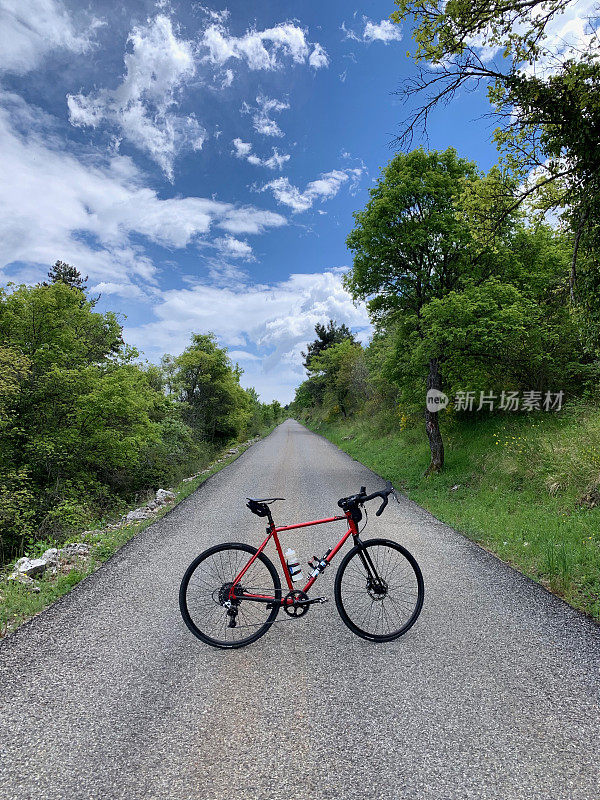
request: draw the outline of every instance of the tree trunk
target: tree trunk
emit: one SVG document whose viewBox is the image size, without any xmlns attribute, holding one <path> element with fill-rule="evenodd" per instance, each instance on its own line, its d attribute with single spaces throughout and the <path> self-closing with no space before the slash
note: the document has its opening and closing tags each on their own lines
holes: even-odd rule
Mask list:
<svg viewBox="0 0 600 800">
<path fill-rule="evenodd" d="M 444 464 L 444 447 L 439 425 L 438 411 L 430 411 L 426 405 L 425 414 L 425 425 L 431 452 L 431 462 L 425 474 L 427 475 L 441 471 Z M 434 389 L 441 391 L 442 387 L 442 377 L 439 371 L 439 364 L 437 358 L 432 358 L 429 362 L 429 372 L 426 385 L 427 391 Z"/>
<path fill-rule="evenodd" d="M 573 306 L 575 302 L 575 291 L 577 276 L 576 269 L 576 265 L 580 240 L 589 215 L 589 210 L 586 210 L 582 215 L 575 237 L 569 281 L 569 288 L 570 302 Z"/>
</svg>

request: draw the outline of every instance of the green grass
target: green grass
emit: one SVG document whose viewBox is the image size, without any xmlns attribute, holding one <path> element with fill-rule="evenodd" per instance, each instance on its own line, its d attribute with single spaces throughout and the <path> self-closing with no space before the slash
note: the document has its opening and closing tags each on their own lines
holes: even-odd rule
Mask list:
<svg viewBox="0 0 600 800">
<path fill-rule="evenodd" d="M 485 418 L 471 422 L 445 420 L 442 426 L 446 449 L 446 464 L 442 474 L 424 477 L 429 451 L 423 427 L 400 430 L 401 420 L 381 417 L 309 425 L 386 479 L 441 520 L 449 524 L 581 610 L 600 621 L 600 505 L 593 506 L 596 496 L 600 504 L 600 410 L 591 407 L 575 406 L 557 414 L 513 415 Z"/>
<path fill-rule="evenodd" d="M 179 503 L 190 495 L 211 476 L 230 464 L 246 450 L 247 446 L 236 445 L 240 448 L 237 454 L 223 457 L 221 462 L 212 464 L 207 473 L 191 481 L 183 481 L 174 488 L 176 499 L 173 503 L 163 508 L 150 519 L 112 530 L 104 529 L 93 531 L 86 535 L 76 535 L 63 544 L 71 542 L 85 542 L 92 545 L 91 557 L 82 568 L 75 568 L 66 574 L 42 576 L 35 581 L 40 591 L 35 593 L 14 581 L 6 580 L 12 569 L 0 575 L 0 639 L 15 629 L 21 624 L 42 611 L 60 597 L 67 593 L 78 583 L 93 572 L 131 539 L 170 511 Z M 57 546 L 55 542 L 49 541 L 37 545 L 31 556 L 39 556 L 46 548 Z M 273 426 L 261 433 L 264 437 L 273 430 Z"/>
</svg>

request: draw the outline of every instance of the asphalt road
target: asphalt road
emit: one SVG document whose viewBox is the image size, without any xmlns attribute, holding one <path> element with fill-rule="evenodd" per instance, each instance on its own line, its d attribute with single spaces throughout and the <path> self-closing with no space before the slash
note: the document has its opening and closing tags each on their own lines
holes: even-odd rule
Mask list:
<svg viewBox="0 0 600 800">
<path fill-rule="evenodd" d="M 133 541 L 74 591 L 0 644 L 0 797 L 10 800 L 66 799 L 139 800 L 200 798 L 204 800 L 399 799 L 596 800 L 600 797 L 599 691 L 600 643 L 599 628 L 407 500 L 391 504 L 379 519 L 373 513 L 364 537 L 386 536 L 407 545 L 421 563 L 426 585 L 425 608 L 413 629 L 396 643 L 377 645 L 354 636 L 338 618 L 333 599 L 334 565 L 315 588 L 333 598 L 326 606 L 314 606 L 303 619 L 278 622 L 259 642 L 237 651 L 216 651 L 193 638 L 180 619 L 177 596 L 180 579 L 191 558 L 208 546 L 226 540 L 260 543 L 264 524 L 244 507 L 245 496 L 283 495 L 275 517 L 280 524 L 336 514 L 336 500 L 366 485 L 370 491 L 383 486 L 382 479 L 294 421 L 287 421 Z M 303 561 L 338 540 L 339 523 L 287 533 Z"/>
</svg>

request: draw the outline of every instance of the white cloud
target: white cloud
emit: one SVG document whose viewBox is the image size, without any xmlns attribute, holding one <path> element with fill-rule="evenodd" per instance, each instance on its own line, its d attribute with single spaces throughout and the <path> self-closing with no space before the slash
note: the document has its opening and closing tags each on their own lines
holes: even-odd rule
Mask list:
<svg viewBox="0 0 600 800">
<path fill-rule="evenodd" d="M 234 235 L 249 234 L 259 234 L 272 227 L 280 227 L 287 223 L 286 219 L 277 213 L 258 209 L 252 206 L 235 206 L 231 204 L 219 203 L 219 207 L 226 209 L 216 222 L 217 226 Z"/>
<path fill-rule="evenodd" d="M 277 169 L 281 170 L 283 166 L 292 157 L 288 154 L 280 154 L 277 148 L 273 148 L 272 155 L 267 158 L 261 158 L 252 152 L 252 144 L 242 141 L 239 137 L 233 140 L 234 147 L 233 154 L 238 158 L 247 160 L 251 164 L 255 166 L 262 166 L 271 169 Z"/>
<path fill-rule="evenodd" d="M 240 37 L 232 36 L 226 26 L 228 14 L 199 7 L 208 17 L 208 24 L 195 41 L 183 38 L 167 13 L 159 13 L 145 24 L 133 27 L 126 42 L 131 51 L 124 54 L 125 74 L 116 89 L 106 88 L 67 96 L 71 124 L 94 129 L 104 125 L 118 129 L 118 135 L 149 155 L 172 182 L 174 160 L 180 151 L 201 149 L 207 136 L 206 130 L 193 113 L 183 114 L 176 111 L 181 94 L 197 75 L 197 65 L 203 65 L 204 78 L 211 67 L 215 68 L 215 85 L 223 90 L 231 86 L 235 78 L 230 62 L 244 63 L 250 70 L 275 70 L 283 67 L 284 63 L 307 64 L 314 69 L 327 67 L 329 59 L 321 44 L 308 42 L 304 30 L 294 23 L 286 22 L 261 31 L 250 30 Z M 252 114 L 254 128 L 262 135 L 280 137 L 284 134 L 273 118 L 274 114 L 289 108 L 289 103 L 259 95 L 256 107 L 252 108 L 245 103 L 242 110 Z M 265 165 L 275 169 L 278 165 L 276 159 Z M 52 0 L 32 0 L 48 3 Z"/>
<path fill-rule="evenodd" d="M 376 41 L 380 41 L 387 44 L 393 41 L 400 41 L 402 38 L 402 33 L 399 25 L 390 21 L 385 19 L 377 23 L 370 20 L 365 16 L 362 17 L 363 28 L 362 32 L 358 33 L 348 27 L 342 22 L 341 29 L 345 34 L 345 38 L 355 41 L 368 43 Z"/>
<path fill-rule="evenodd" d="M 329 65 L 329 58 L 326 52 L 320 44 L 316 43 L 312 52 L 309 58 L 309 65 L 315 69 L 318 69 L 326 67 Z"/>
<path fill-rule="evenodd" d="M 262 159 L 253 154 L 248 157 L 248 162 L 256 166 L 263 166 L 272 169 L 277 169 L 281 170 L 284 164 L 290 160 L 291 156 L 288 154 L 280 154 L 276 148 L 273 148 L 272 156 Z"/>
<path fill-rule="evenodd" d="M 363 33 L 363 40 L 367 42 L 377 41 L 381 41 L 386 44 L 392 41 L 400 41 L 402 38 L 402 33 L 399 25 L 388 20 L 382 20 L 378 24 L 367 19 Z"/>
<path fill-rule="evenodd" d="M 201 47 L 208 51 L 202 60 L 216 66 L 222 66 L 232 59 L 245 62 L 251 70 L 274 70 L 282 67 L 284 58 L 290 59 L 293 63 L 300 64 L 308 62 L 315 69 L 326 67 L 328 63 L 327 54 L 320 44 L 316 43 L 311 51 L 304 29 L 289 21 L 261 31 L 249 30 L 242 36 L 238 37 L 231 35 L 223 20 L 218 20 L 206 28 L 200 41 Z"/>
<path fill-rule="evenodd" d="M 246 158 L 251 152 L 252 148 L 252 144 L 243 141 L 239 138 L 235 138 L 233 141 L 234 149 L 234 155 L 238 158 Z"/>
<path fill-rule="evenodd" d="M 193 43 L 178 37 L 169 18 L 162 13 L 144 25 L 133 28 L 127 40 L 132 50 L 124 55 L 125 74 L 119 86 L 115 90 L 104 89 L 88 94 L 68 95 L 68 104 L 72 125 L 96 127 L 103 122 L 116 127 L 125 139 L 148 154 L 161 168 L 169 179 L 173 180 L 173 164 L 175 156 L 183 149 L 201 149 L 207 134 L 193 114 L 179 116 L 171 110 L 177 103 L 180 90 L 192 79 L 196 72 Z"/>
<path fill-rule="evenodd" d="M 247 260 L 252 258 L 252 248 L 246 241 L 238 239 L 230 235 L 228 236 L 215 239 L 215 244 L 221 253 L 225 256 Z"/>
<path fill-rule="evenodd" d="M 140 287 L 130 283 L 123 283 L 102 281 L 89 287 L 90 294 L 95 295 L 100 294 L 115 295 L 143 302 L 148 301 L 148 295 Z"/>
<path fill-rule="evenodd" d="M 343 269 L 333 269 L 323 273 L 293 274 L 286 280 L 260 287 L 247 282 L 233 287 L 199 284 L 189 288 L 166 291 L 154 308 L 156 321 L 126 330 L 127 339 L 144 350 L 149 357 L 156 358 L 165 352 L 179 353 L 188 345 L 191 331 L 213 331 L 222 343 L 236 351 L 236 358 L 245 370 L 242 383 L 247 386 L 254 385 L 265 401 L 277 398 L 284 402 L 292 400 L 294 387 L 304 378 L 300 353 L 313 338 L 315 324 L 332 318 L 362 332 L 362 339 L 370 330 L 366 309 L 361 305 L 357 307 L 342 285 Z M 245 359 L 241 351 L 251 351 L 251 357 Z"/>
<path fill-rule="evenodd" d="M 256 98 L 257 106 L 253 107 L 244 102 L 242 106 L 242 113 L 247 113 L 252 115 L 253 127 L 261 135 L 268 136 L 283 137 L 284 135 L 275 120 L 271 119 L 273 112 L 280 112 L 290 108 L 289 103 L 266 97 L 260 93 Z"/>
<path fill-rule="evenodd" d="M 198 197 L 160 199 L 155 191 L 144 186 L 144 176 L 127 157 L 116 156 L 100 160 L 83 153 L 79 156 L 60 150 L 44 117 L 16 96 L 3 93 L 0 98 L 6 108 L 0 110 L 0 197 L 0 268 L 18 262 L 43 267 L 42 275 L 57 258 L 73 263 L 94 281 L 106 283 L 105 292 L 121 286 L 121 293 L 132 294 L 131 284 L 155 282 L 156 268 L 135 236 L 174 250 L 196 242 L 206 244 L 218 229 L 233 237 L 260 233 L 269 228 L 285 225 L 285 218 L 270 211 Z M 16 128 L 25 128 L 28 133 L 20 133 Z M 243 243 L 231 247 L 243 250 Z"/>
<path fill-rule="evenodd" d="M 264 185 L 260 191 L 271 190 L 275 198 L 278 202 L 291 208 L 294 213 L 306 211 L 318 200 L 322 202 L 336 195 L 343 184 L 350 180 L 350 187 L 355 188 L 364 171 L 362 168 L 349 168 L 342 170 L 333 170 L 323 174 L 317 179 L 309 183 L 303 192 L 291 183 L 287 177 L 278 178 Z"/>
<path fill-rule="evenodd" d="M 50 52 L 61 49 L 75 53 L 82 53 L 88 50 L 91 45 L 95 30 L 101 23 L 95 18 L 89 19 L 81 30 L 77 30 L 72 18 L 60 0 L 3 0 L 0 4 L 0 70 L 23 74 L 37 67 Z"/>
</svg>

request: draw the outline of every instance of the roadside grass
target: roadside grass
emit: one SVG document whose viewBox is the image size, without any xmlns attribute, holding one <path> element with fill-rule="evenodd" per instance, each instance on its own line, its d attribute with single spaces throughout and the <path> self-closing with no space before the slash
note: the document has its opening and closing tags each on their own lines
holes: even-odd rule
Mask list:
<svg viewBox="0 0 600 800">
<path fill-rule="evenodd" d="M 388 417 L 354 418 L 351 422 L 307 423 L 313 429 L 392 483 L 439 519 L 446 522 L 593 618 L 600 621 L 600 409 L 577 404 L 555 414 L 509 415 L 466 421 L 447 418 L 442 423 L 447 462 L 442 474 L 423 477 L 430 455 L 423 427 L 400 429 L 401 421 Z"/>
<path fill-rule="evenodd" d="M 67 572 L 59 572 L 56 576 L 42 575 L 34 580 L 40 592 L 34 592 L 15 581 L 7 581 L 8 576 L 12 571 L 12 567 L 0 575 L 0 639 L 17 628 L 21 624 L 39 613 L 69 591 L 82 580 L 92 573 L 120 549 L 126 543 L 146 528 L 168 513 L 178 504 L 194 492 L 210 477 L 233 462 L 253 444 L 235 446 L 240 448 L 236 455 L 222 456 L 208 468 L 208 472 L 190 481 L 182 481 L 172 489 L 177 496 L 173 502 L 163 507 L 150 519 L 137 522 L 119 528 L 92 530 L 86 534 L 75 535 L 66 541 L 61 541 L 60 547 L 75 541 L 92 545 L 90 559 L 77 561 Z M 46 549 L 57 545 L 53 541 L 49 541 L 37 544 L 31 556 L 40 555 Z M 276 426 L 272 426 L 260 433 L 261 438 L 267 436 Z"/>
</svg>

